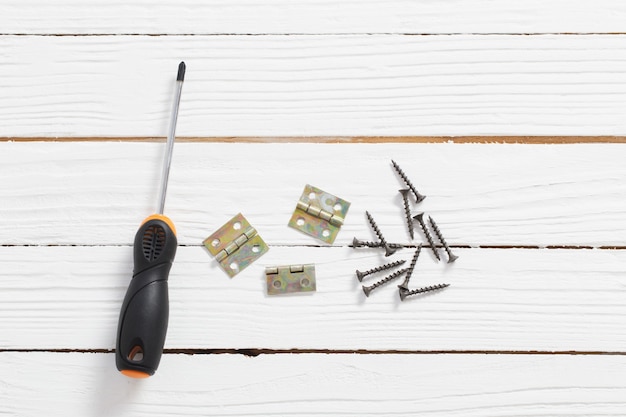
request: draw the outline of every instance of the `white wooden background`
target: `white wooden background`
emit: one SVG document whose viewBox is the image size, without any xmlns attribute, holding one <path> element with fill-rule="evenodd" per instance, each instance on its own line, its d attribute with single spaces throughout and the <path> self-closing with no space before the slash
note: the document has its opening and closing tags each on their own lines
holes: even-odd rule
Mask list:
<svg viewBox="0 0 626 417">
<path fill-rule="evenodd" d="M 577 1 L 287 1 L 73 1 L 13 0 L 0 3 L 0 158 L 0 416 L 256 415 L 626 416 L 626 143 L 626 3 L 617 0 Z M 113 350 L 119 309 L 132 271 L 131 243 L 139 222 L 154 210 L 176 66 L 181 59 L 188 64 L 166 210 L 177 225 L 180 245 L 170 278 L 171 317 L 165 353 L 157 374 L 148 380 L 128 380 L 115 370 Z M 371 210 L 390 241 L 407 241 L 393 157 L 428 197 L 419 208 L 433 216 L 460 258 L 454 265 L 435 264 L 430 251 L 424 250 L 411 284 L 451 283 L 446 291 L 402 303 L 390 286 L 365 298 L 353 273 L 386 261 L 377 250 L 349 248 L 353 237 L 373 239 L 363 213 Z M 264 257 L 233 279 L 227 278 L 200 244 L 202 240 L 238 212 L 243 212 L 271 247 Z M 343 228 L 333 246 L 323 245 L 285 226 L 306 182 L 353 202 Z M 264 291 L 263 266 L 315 262 L 319 292 L 305 297 L 267 297 Z M 407 248 L 392 259 L 409 259 L 413 252 Z"/>
</svg>

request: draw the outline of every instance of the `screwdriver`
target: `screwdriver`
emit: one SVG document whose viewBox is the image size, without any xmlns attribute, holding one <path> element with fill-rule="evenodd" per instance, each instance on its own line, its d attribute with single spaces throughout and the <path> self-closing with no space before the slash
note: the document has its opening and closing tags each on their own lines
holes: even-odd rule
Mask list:
<svg viewBox="0 0 626 417">
<path fill-rule="evenodd" d="M 166 336 L 169 314 L 168 286 L 167 282 L 170 269 L 175 256 L 177 245 L 176 231 L 173 222 L 163 214 L 180 100 L 186 67 L 184 62 L 179 62 L 174 101 L 167 140 L 167 147 L 163 167 L 158 212 L 144 219 L 137 232 L 134 241 L 134 266 L 133 275 L 125 296 L 121 309 L 117 333 L 116 352 L 116 366 L 121 373 L 129 377 L 138 378 L 145 378 L 154 374 L 158 367 L 161 357 Z"/>
</svg>

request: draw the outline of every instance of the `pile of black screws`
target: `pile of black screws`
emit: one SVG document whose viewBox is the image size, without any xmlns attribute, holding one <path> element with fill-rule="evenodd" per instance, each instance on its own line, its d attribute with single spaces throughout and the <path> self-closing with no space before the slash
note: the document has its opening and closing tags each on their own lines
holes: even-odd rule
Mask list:
<svg viewBox="0 0 626 417">
<path fill-rule="evenodd" d="M 437 261 L 441 260 L 440 254 L 424 218 L 424 212 L 412 215 L 409 199 L 409 194 L 413 194 L 417 205 L 426 197 L 420 194 L 397 163 L 392 160 L 393 168 L 408 188 L 398 191 L 402 194 L 406 223 L 412 241 L 414 237 L 414 224 L 418 223 Z M 409 283 L 422 249 L 422 243 L 417 246 L 408 268 L 399 269 L 382 279 L 368 286 L 362 286 L 365 295 L 369 297 L 371 291 L 388 283 L 404 275 L 404 281 L 398 286 L 400 299 L 404 301 L 406 297 L 442 289 L 448 287 L 450 284 L 440 284 L 414 289 L 409 289 Z M 400 244 L 387 242 L 371 214 L 366 210 L 366 215 L 368 222 L 378 238 L 378 242 L 365 241 L 354 238 L 353 243 L 354 248 L 364 247 L 384 249 L 386 258 L 401 248 L 415 247 L 415 245 Z M 407 260 L 400 260 L 379 266 L 362 272 L 357 269 L 356 274 L 357 278 L 361 283 L 365 277 L 383 271 L 392 270 L 404 264 Z M 439 228 L 430 216 L 428 219 L 430 226 L 447 254 L 449 264 L 453 262 L 459 257 L 452 253 Z"/>
</svg>

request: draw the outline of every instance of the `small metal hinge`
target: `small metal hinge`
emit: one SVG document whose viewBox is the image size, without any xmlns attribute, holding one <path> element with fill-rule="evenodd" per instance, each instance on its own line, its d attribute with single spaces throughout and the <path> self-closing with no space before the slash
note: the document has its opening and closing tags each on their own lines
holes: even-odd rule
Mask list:
<svg viewBox="0 0 626 417">
<path fill-rule="evenodd" d="M 239 213 L 213 234 L 204 240 L 204 245 L 220 264 L 226 273 L 231 277 L 236 275 L 265 253 L 269 249 L 256 230 L 249 223 L 241 213 Z"/>
<path fill-rule="evenodd" d="M 267 267 L 265 271 L 266 277 L 268 295 L 272 295 L 292 293 L 303 292 L 312 292 L 316 291 L 316 287 L 315 268 L 313 264 L 307 264 L 305 265 L 295 265 L 272 267 Z"/>
<path fill-rule="evenodd" d="M 289 222 L 289 226 L 323 241 L 332 244 L 344 222 L 345 217 L 350 206 L 350 203 L 331 194 L 327 193 L 322 190 L 307 184 L 298 202 L 295 210 Z"/>
</svg>

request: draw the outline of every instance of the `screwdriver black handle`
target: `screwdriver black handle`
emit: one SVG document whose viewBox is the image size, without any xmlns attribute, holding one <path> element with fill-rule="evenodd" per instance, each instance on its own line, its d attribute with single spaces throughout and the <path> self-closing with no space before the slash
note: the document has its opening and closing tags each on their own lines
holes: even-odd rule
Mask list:
<svg viewBox="0 0 626 417">
<path fill-rule="evenodd" d="M 136 234 L 134 242 L 134 267 L 133 276 L 126 293 L 120 313 L 117 335 L 116 352 L 116 365 L 118 370 L 128 377 L 143 378 L 153 375 L 157 369 L 160 361 L 166 336 L 169 316 L 168 278 L 177 247 L 176 231 L 170 219 L 160 214 L 156 214 L 145 219 Z"/>
</svg>

